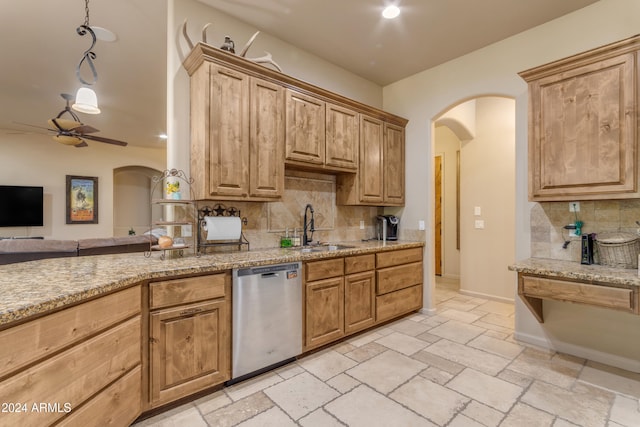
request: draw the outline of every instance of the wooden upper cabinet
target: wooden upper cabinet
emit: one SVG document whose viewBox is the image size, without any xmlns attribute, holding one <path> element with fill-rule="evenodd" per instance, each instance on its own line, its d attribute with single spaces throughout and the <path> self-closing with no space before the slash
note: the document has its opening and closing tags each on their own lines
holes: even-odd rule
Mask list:
<svg viewBox="0 0 640 427">
<path fill-rule="evenodd" d="M 384 179 L 383 190 L 385 204 L 404 205 L 405 199 L 405 141 L 404 128 L 402 127 L 386 123 L 385 125 L 384 154 Z"/>
<path fill-rule="evenodd" d="M 282 86 L 251 77 L 250 90 L 250 111 L 249 194 L 254 197 L 277 198 L 282 196 L 284 189 L 284 146 L 283 142 L 285 133 L 284 124 L 284 96 L 285 92 Z"/>
<path fill-rule="evenodd" d="M 353 110 L 327 103 L 326 106 L 326 128 L 325 151 L 325 165 L 334 167 L 348 169 L 355 171 L 358 167 L 359 127 L 359 114 Z"/>
<path fill-rule="evenodd" d="M 520 73 L 529 84 L 529 199 L 534 201 L 607 199 L 640 197 L 638 186 L 637 131 L 637 101 L 636 86 L 638 79 L 637 55 L 638 37 L 606 46 L 540 67 Z"/>
<path fill-rule="evenodd" d="M 360 145 L 360 159 L 359 180 L 360 196 L 359 198 L 361 202 L 382 203 L 384 195 L 383 178 L 384 169 L 383 154 L 384 123 L 380 120 L 365 116 L 361 116 L 360 131 L 362 138 L 362 142 Z"/>
<path fill-rule="evenodd" d="M 287 88 L 286 95 L 286 159 L 290 160 L 319 165 L 323 165 L 325 157 L 325 103 L 318 99 Z"/>
</svg>

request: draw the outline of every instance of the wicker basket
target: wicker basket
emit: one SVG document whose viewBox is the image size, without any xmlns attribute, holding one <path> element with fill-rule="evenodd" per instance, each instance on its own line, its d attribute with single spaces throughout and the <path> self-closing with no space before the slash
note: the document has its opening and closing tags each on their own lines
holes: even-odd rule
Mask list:
<svg viewBox="0 0 640 427">
<path fill-rule="evenodd" d="M 640 241 L 638 235 L 627 233 L 615 232 L 617 233 L 606 233 L 598 234 L 596 238 L 596 244 L 598 251 L 599 260 L 601 265 L 627 269 L 638 268 L 638 256 L 640 252 Z"/>
</svg>

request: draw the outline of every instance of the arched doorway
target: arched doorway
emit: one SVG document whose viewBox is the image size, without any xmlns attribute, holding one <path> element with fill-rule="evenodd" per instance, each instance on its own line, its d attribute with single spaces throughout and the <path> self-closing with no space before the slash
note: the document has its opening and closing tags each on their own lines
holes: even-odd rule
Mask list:
<svg viewBox="0 0 640 427">
<path fill-rule="evenodd" d="M 152 177 L 162 174 L 161 172 L 151 168 L 140 166 L 128 166 L 114 169 L 113 173 L 114 190 L 113 200 L 114 236 L 125 236 L 129 234 L 131 229 L 137 234 L 141 234 L 149 230 L 151 217 L 150 193 L 152 185 Z"/>
<path fill-rule="evenodd" d="M 434 156 L 439 156 L 443 165 L 441 191 L 442 247 L 439 253 L 442 259 L 442 267 L 439 279 L 446 282 L 457 281 L 461 293 L 486 298 L 512 301 L 514 297 L 513 282 L 507 266 L 515 261 L 515 99 L 500 97 L 479 97 L 460 104 L 446 111 L 435 120 L 434 145 Z"/>
</svg>

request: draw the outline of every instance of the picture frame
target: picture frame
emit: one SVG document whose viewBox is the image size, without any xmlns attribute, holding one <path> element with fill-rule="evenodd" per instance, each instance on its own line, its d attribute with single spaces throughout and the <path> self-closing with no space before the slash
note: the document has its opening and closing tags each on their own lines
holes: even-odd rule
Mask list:
<svg viewBox="0 0 640 427">
<path fill-rule="evenodd" d="M 97 224 L 99 211 L 98 206 L 98 178 L 85 176 L 66 175 L 66 224 Z"/>
</svg>

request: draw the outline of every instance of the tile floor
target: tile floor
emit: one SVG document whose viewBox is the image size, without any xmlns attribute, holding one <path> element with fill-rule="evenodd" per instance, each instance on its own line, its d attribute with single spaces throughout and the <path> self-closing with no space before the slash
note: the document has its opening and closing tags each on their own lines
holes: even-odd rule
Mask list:
<svg viewBox="0 0 640 427">
<path fill-rule="evenodd" d="M 451 285 L 439 285 L 437 291 L 437 313 L 431 316 L 415 314 L 355 337 L 281 368 L 230 387 L 136 424 L 136 427 L 272 426 L 277 427 L 392 426 L 503 427 L 568 427 L 573 426 L 640 427 L 640 375 L 571 356 L 518 344 L 513 338 L 514 305 L 460 295 Z"/>
</svg>

